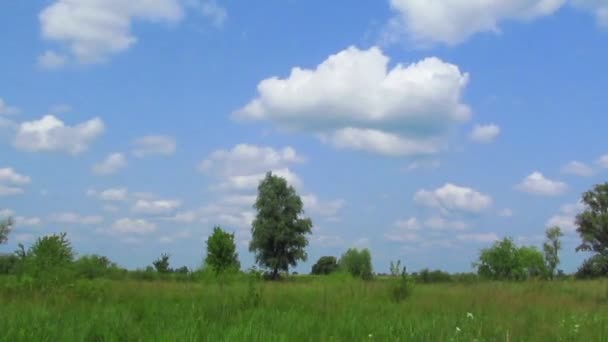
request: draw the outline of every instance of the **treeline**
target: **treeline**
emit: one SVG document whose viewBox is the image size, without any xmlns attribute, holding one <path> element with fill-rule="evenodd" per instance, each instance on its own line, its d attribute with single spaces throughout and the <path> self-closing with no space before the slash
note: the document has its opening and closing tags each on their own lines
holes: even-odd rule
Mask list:
<svg viewBox="0 0 608 342">
<path fill-rule="evenodd" d="M 50 286 L 66 283 L 74 279 L 93 279 L 97 278 L 146 280 L 169 279 L 185 281 L 212 277 L 218 279 L 228 275 L 243 274 L 236 250 L 235 236 L 216 226 L 206 242 L 206 254 L 201 267 L 194 271 L 184 266 L 172 269 L 169 254 L 163 254 L 145 269 L 129 271 L 119 266 L 104 256 L 88 255 L 77 257 L 65 233 L 41 237 L 28 248 L 20 244 L 18 250 L 11 254 L 0 255 L 0 274 L 14 275 L 35 285 Z M 333 256 L 323 256 L 312 266 L 311 275 L 327 275 L 340 272 L 366 280 L 376 277 L 401 277 L 403 286 L 400 291 L 408 291 L 410 280 L 420 283 L 455 282 L 467 282 L 481 280 L 516 280 L 568 278 L 559 268 L 563 233 L 559 227 L 551 227 L 546 232 L 546 240 L 541 250 L 533 246 L 518 246 L 513 239 L 507 237 L 480 251 L 478 260 L 473 263 L 475 273 L 450 274 L 439 270 L 423 270 L 410 274 L 400 261 L 390 264 L 390 274 L 374 273 L 371 252 L 367 249 L 350 248 L 338 258 Z M 303 216 L 303 204 L 293 187 L 288 185 L 286 180 L 269 172 L 258 186 L 258 195 L 254 207 L 258 212 L 252 224 L 252 238 L 248 250 L 253 253 L 257 267 L 250 269 L 248 273 L 274 280 L 289 274 L 289 268 L 307 260 L 308 235 L 312 232 L 312 220 Z M 586 209 L 576 217 L 577 231 L 583 240 L 576 250 L 594 253 L 581 266 L 573 276 L 583 279 L 608 276 L 608 183 L 596 186 L 581 197 Z M 6 243 L 14 224 L 12 218 L 0 222 L 0 244 Z"/>
</svg>

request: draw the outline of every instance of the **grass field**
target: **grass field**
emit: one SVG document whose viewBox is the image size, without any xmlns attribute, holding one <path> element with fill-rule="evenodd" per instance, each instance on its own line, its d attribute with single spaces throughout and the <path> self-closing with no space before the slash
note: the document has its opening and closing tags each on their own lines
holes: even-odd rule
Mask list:
<svg viewBox="0 0 608 342">
<path fill-rule="evenodd" d="M 599 281 L 583 282 L 565 281 L 561 282 L 493 283 L 415 285 L 413 296 L 400 303 L 392 302 L 390 294 L 391 280 L 382 279 L 366 282 L 340 277 L 317 278 L 303 277 L 278 283 L 264 282 L 249 284 L 245 281 L 232 282 L 221 287 L 217 284 L 183 283 L 166 281 L 148 282 L 126 281 L 80 281 L 72 287 L 45 292 L 25 290 L 10 285 L 14 280 L 6 278 L 0 280 L 0 340 L 5 341 L 365 341 L 369 340 L 392 341 L 608 341 L 608 305 L 606 301 L 606 283 Z"/>
</svg>

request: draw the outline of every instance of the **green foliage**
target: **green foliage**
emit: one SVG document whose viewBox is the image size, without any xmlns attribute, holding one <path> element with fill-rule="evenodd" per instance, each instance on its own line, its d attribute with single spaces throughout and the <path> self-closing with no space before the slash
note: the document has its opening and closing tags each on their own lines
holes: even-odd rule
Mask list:
<svg viewBox="0 0 608 342">
<path fill-rule="evenodd" d="M 603 256 L 603 258 L 598 257 L 591 260 L 589 265 L 583 265 L 585 269 L 595 268 L 591 266 L 604 258 L 608 258 L 608 183 L 597 185 L 591 190 L 582 194 L 582 201 L 585 205 L 586 210 L 576 217 L 577 230 L 583 242 L 577 247 L 577 251 L 589 251 Z M 601 267 L 595 270 L 601 270 Z"/>
<path fill-rule="evenodd" d="M 272 279 L 277 279 L 280 271 L 288 271 L 289 266 L 296 266 L 298 261 L 306 261 L 307 255 L 305 248 L 308 244 L 307 234 L 311 234 L 312 222 L 309 218 L 302 218 L 303 210 L 303 203 L 293 187 L 288 185 L 286 180 L 268 172 L 258 187 L 258 196 L 254 207 L 258 211 L 252 225 L 252 239 L 250 243 L 249 250 L 254 253 L 256 262 L 261 266 L 270 270 Z"/>
<path fill-rule="evenodd" d="M 489 279 L 496 280 L 524 280 L 533 277 L 541 277 L 547 274 L 547 271 L 543 254 L 534 247 L 518 247 L 511 238 L 506 238 L 495 243 L 492 247 L 481 250 L 478 262 L 473 265 L 477 268 L 479 276 Z"/>
<path fill-rule="evenodd" d="M 234 234 L 231 234 L 224 231 L 219 227 L 215 227 L 212 235 L 207 240 L 207 254 L 205 262 L 217 275 L 229 271 L 235 271 L 240 269 L 240 264 L 236 250 L 236 245 L 234 239 Z"/>
<path fill-rule="evenodd" d="M 418 272 L 412 274 L 412 278 L 414 278 L 417 283 L 429 284 L 430 283 L 445 283 L 454 281 L 453 277 L 449 273 L 439 270 L 435 270 L 423 269 Z"/>
<path fill-rule="evenodd" d="M 104 256 L 92 255 L 86 255 L 77 259 L 73 265 L 76 277 L 88 279 L 105 278 L 112 278 L 117 277 L 124 272 L 114 263 Z"/>
<path fill-rule="evenodd" d="M 170 255 L 163 253 L 158 259 L 153 262 L 153 265 L 157 272 L 161 274 L 166 274 L 171 272 L 169 260 L 170 259 Z"/>
<path fill-rule="evenodd" d="M 330 256 L 322 256 L 312 267 L 311 274 L 316 275 L 327 275 L 332 273 L 338 270 L 339 266 L 336 257 Z"/>
<path fill-rule="evenodd" d="M 65 232 L 60 234 L 45 236 L 37 239 L 37 240 L 26 253 L 24 246 L 20 245 L 20 250 L 16 252 L 17 256 L 21 259 L 22 265 L 21 271 L 26 275 L 33 278 L 37 285 L 44 287 L 52 287 L 68 284 L 74 277 L 73 271 L 71 267 L 74 259 L 74 252 Z"/>
<path fill-rule="evenodd" d="M 411 296 L 413 289 L 413 283 L 407 272 L 406 267 L 403 267 L 397 283 L 393 286 L 391 290 L 392 298 L 394 302 L 399 303 Z"/>
<path fill-rule="evenodd" d="M 263 273 L 254 266 L 249 271 L 247 275 L 247 291 L 243 299 L 243 306 L 246 308 L 257 308 L 261 304 L 262 300 L 262 293 L 261 282 L 263 278 Z"/>
<path fill-rule="evenodd" d="M 0 275 L 2 275 L 15 274 L 17 270 L 19 262 L 19 258 L 15 255 L 13 254 L 0 254 Z"/>
<path fill-rule="evenodd" d="M 8 218 L 0 221 L 0 244 L 2 244 L 6 243 L 8 239 L 8 235 L 9 235 L 14 225 L 14 220 L 10 217 Z"/>
<path fill-rule="evenodd" d="M 577 279 L 592 279 L 606 276 L 608 273 L 608 257 L 604 256 L 601 254 L 596 254 L 584 261 L 582 265 L 578 269 L 575 275 Z"/>
<path fill-rule="evenodd" d="M 560 228 L 556 226 L 547 229 L 545 233 L 547 239 L 543 245 L 544 255 L 550 278 L 552 279 L 555 277 L 556 269 L 560 262 L 559 255 L 559 251 L 561 250 L 562 246 L 560 239 L 563 235 Z"/>
<path fill-rule="evenodd" d="M 393 276 L 395 277 L 400 275 L 401 269 L 401 260 L 398 260 L 398 261 L 394 263 L 392 260 L 390 263 L 390 268 L 389 268 L 391 276 Z"/>
<path fill-rule="evenodd" d="M 363 279 L 368 280 L 372 278 L 372 267 L 371 254 L 369 250 L 365 249 L 359 250 L 355 248 L 351 248 L 344 253 L 340 259 L 340 267 L 344 270 L 348 272 L 354 277 Z"/>
</svg>

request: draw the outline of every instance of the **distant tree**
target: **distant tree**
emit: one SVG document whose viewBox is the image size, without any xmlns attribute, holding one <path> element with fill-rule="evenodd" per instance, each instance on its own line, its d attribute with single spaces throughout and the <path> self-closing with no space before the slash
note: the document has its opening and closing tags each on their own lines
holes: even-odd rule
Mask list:
<svg viewBox="0 0 608 342">
<path fill-rule="evenodd" d="M 8 235 L 9 235 L 14 225 L 14 220 L 10 217 L 0 221 L 0 244 L 2 244 L 6 243 L 8 239 Z"/>
<path fill-rule="evenodd" d="M 23 264 L 22 271 L 26 274 L 32 277 L 42 286 L 53 286 L 65 284 L 72 279 L 73 275 L 72 267 L 75 254 L 66 233 L 61 233 L 38 238 L 34 244 L 26 251 L 22 244 L 16 254 Z"/>
<path fill-rule="evenodd" d="M 190 271 L 187 266 L 183 266 L 174 270 L 174 273 L 185 275 L 187 275 Z"/>
<path fill-rule="evenodd" d="M 117 265 L 104 256 L 92 255 L 86 255 L 77 259 L 74 263 L 74 267 L 77 277 L 81 278 L 94 279 L 103 277 L 108 276 L 110 272 L 118 269 Z"/>
<path fill-rule="evenodd" d="M 338 269 L 338 263 L 336 257 L 330 256 L 323 256 L 313 265 L 311 273 L 314 275 L 326 275 L 330 274 L 334 272 Z"/>
<path fill-rule="evenodd" d="M 544 255 L 550 278 L 553 279 L 555 276 L 557 267 L 560 263 L 559 252 L 561 250 L 562 246 L 560 239 L 563 235 L 561 228 L 556 226 L 547 229 L 545 233 L 547 239 L 543 245 Z"/>
<path fill-rule="evenodd" d="M 543 254 L 534 247 L 518 247 L 511 238 L 504 238 L 503 240 L 495 242 L 492 247 L 481 250 L 479 259 L 473 266 L 477 268 L 478 273 L 481 277 L 495 280 L 521 280 L 546 274 L 546 267 Z"/>
<path fill-rule="evenodd" d="M 373 270 L 372 269 L 371 252 L 367 249 L 359 250 L 355 248 L 351 248 L 345 253 L 342 256 L 339 263 L 340 267 L 355 277 L 365 279 L 371 279 Z"/>
<path fill-rule="evenodd" d="M 303 210 L 303 203 L 293 187 L 288 185 L 287 180 L 268 172 L 258 187 L 258 196 L 254 207 L 257 211 L 257 215 L 252 224 L 252 239 L 250 243 L 249 250 L 254 253 L 256 262 L 261 266 L 270 270 L 272 279 L 278 279 L 280 271 L 288 272 L 289 266 L 296 266 L 298 261 L 306 261 L 307 255 L 305 249 L 308 244 L 307 234 L 311 234 L 312 222 L 309 218 L 302 218 Z"/>
<path fill-rule="evenodd" d="M 157 272 L 163 274 L 169 273 L 171 272 L 169 260 L 170 259 L 170 255 L 166 254 L 163 253 L 160 258 L 159 258 L 153 262 L 153 265 Z"/>
<path fill-rule="evenodd" d="M 396 260 L 398 261 L 394 263 L 392 260 L 390 263 L 390 273 L 392 277 L 400 276 L 401 270 L 401 260 Z"/>
<path fill-rule="evenodd" d="M 582 201 L 585 206 L 585 211 L 576 216 L 577 231 L 581 237 L 582 243 L 577 247 L 577 251 L 588 251 L 608 257 L 608 183 L 604 183 L 596 186 L 591 190 L 582 194 Z"/>
<path fill-rule="evenodd" d="M 600 254 L 595 254 L 589 258 L 584 261 L 575 274 L 576 278 L 581 279 L 592 279 L 602 277 L 608 274 L 608 258 Z"/>
<path fill-rule="evenodd" d="M 240 264 L 236 250 L 236 245 L 234 239 L 234 234 L 231 234 L 224 231 L 219 226 L 214 228 L 213 234 L 207 239 L 207 254 L 205 262 L 216 274 L 216 275 L 230 270 L 237 270 L 240 268 Z"/>
</svg>

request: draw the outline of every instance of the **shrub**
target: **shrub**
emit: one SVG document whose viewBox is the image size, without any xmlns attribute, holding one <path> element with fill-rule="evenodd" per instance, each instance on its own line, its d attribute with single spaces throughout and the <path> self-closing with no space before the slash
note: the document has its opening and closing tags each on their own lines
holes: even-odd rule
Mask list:
<svg viewBox="0 0 608 342">
<path fill-rule="evenodd" d="M 608 275 L 608 258 L 600 254 L 597 254 L 585 260 L 583 263 L 578 269 L 575 275 L 576 278 L 581 279 L 590 279 L 602 277 Z"/>
<path fill-rule="evenodd" d="M 74 262 L 74 269 L 75 273 L 78 278 L 94 279 L 104 277 L 109 277 L 113 273 L 119 272 L 118 266 L 107 258 L 103 256 L 93 255 L 86 255 L 81 257 Z"/>
<path fill-rule="evenodd" d="M 166 254 L 163 253 L 160 258 L 159 258 L 152 263 L 154 267 L 158 273 L 163 274 L 170 273 L 171 271 L 169 264 L 170 255 Z"/>
<path fill-rule="evenodd" d="M 336 258 L 332 256 L 322 256 L 313 266 L 310 274 L 317 275 L 327 275 L 332 273 L 338 270 L 339 266 Z"/>
<path fill-rule="evenodd" d="M 38 286 L 50 287 L 68 284 L 73 278 L 74 274 L 72 267 L 74 257 L 74 253 L 70 243 L 66 236 L 66 232 L 58 235 L 45 236 L 38 239 L 30 249 L 26 252 L 22 245 L 20 246 L 21 250 L 16 253 L 22 259 L 23 265 L 22 272 L 27 275 L 32 277 Z"/>
<path fill-rule="evenodd" d="M 449 273 L 439 270 L 434 270 L 424 269 L 412 275 L 418 283 L 441 283 L 450 282 L 453 280 L 451 275 Z"/>
<path fill-rule="evenodd" d="M 204 263 L 208 266 L 217 274 L 223 273 L 229 271 L 234 271 L 239 270 L 240 266 L 238 259 L 238 255 L 236 251 L 236 245 L 234 240 L 235 236 L 222 230 L 220 227 L 215 227 L 212 235 L 207 239 L 207 255 Z"/>
<path fill-rule="evenodd" d="M 342 256 L 340 260 L 340 268 L 350 273 L 354 277 L 363 279 L 368 280 L 372 278 L 372 269 L 371 254 L 368 249 L 359 250 L 355 248 L 351 248 L 344 254 Z"/>
<path fill-rule="evenodd" d="M 19 259 L 16 255 L 12 254 L 4 254 L 0 255 L 0 275 L 16 274 L 18 267 Z"/>
<path fill-rule="evenodd" d="M 411 296 L 413 289 L 413 283 L 407 273 L 406 267 L 403 267 L 401 274 L 397 282 L 391 289 L 392 299 L 397 303 L 399 303 Z"/>
</svg>

